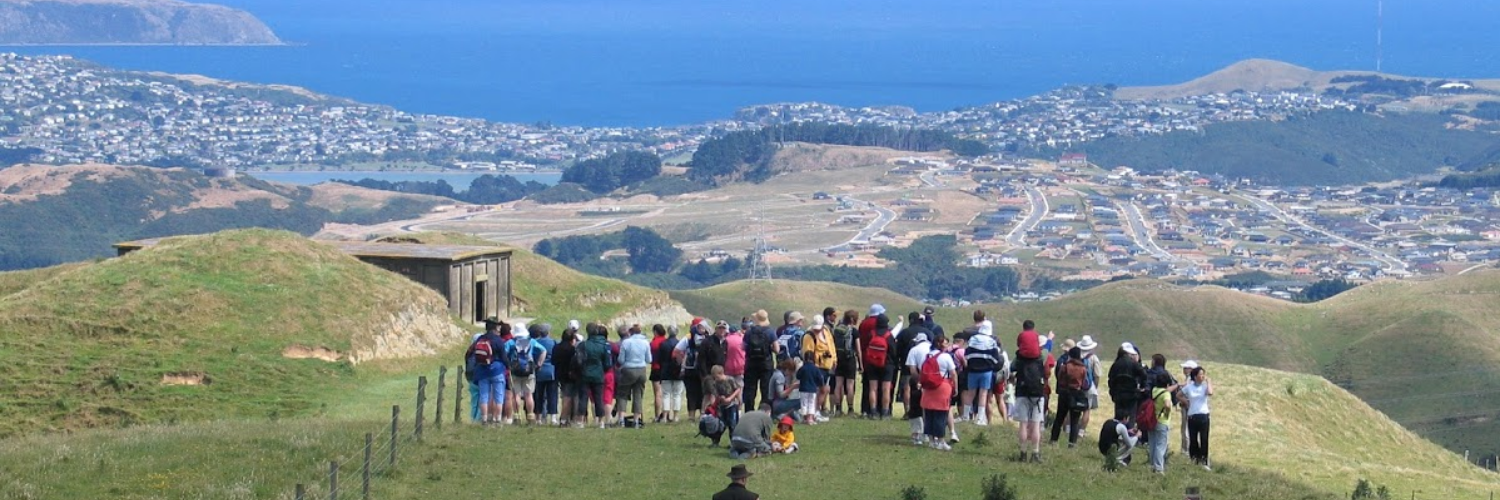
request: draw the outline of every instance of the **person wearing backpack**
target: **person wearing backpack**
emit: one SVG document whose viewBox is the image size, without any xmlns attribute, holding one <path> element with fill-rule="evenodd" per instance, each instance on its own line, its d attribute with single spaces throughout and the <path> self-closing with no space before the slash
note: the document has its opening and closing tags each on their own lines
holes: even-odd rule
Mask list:
<svg viewBox="0 0 1500 500">
<path fill-rule="evenodd" d="M 677 325 L 672 325 L 666 328 L 667 336 L 658 344 L 652 358 L 658 360 L 660 375 L 659 385 L 662 392 L 661 398 L 663 405 L 659 421 L 674 423 L 678 421 L 678 416 L 682 409 L 684 386 L 682 374 L 683 370 L 675 354 L 676 347 L 679 343 Z"/>
<path fill-rule="evenodd" d="M 861 349 L 858 355 L 861 362 L 861 377 L 870 367 L 863 362 L 872 337 L 875 331 L 878 317 L 886 312 L 881 304 L 872 304 L 867 315 L 858 325 L 858 341 Z M 859 396 L 861 408 L 861 414 L 866 418 L 878 417 L 878 413 L 874 407 L 874 402 L 868 400 L 863 393 Z M 868 393 L 869 379 L 862 382 L 866 388 L 863 392 Z"/>
<path fill-rule="evenodd" d="M 532 343 L 542 349 L 543 355 L 535 376 L 537 388 L 535 392 L 535 405 L 538 423 L 548 425 L 558 425 L 559 384 L 553 357 L 557 343 L 550 336 L 552 327 L 549 323 L 533 324 L 530 328 L 530 335 L 533 339 Z"/>
<path fill-rule="evenodd" d="M 923 433 L 930 446 L 939 450 L 948 451 L 952 449 L 950 443 L 944 442 L 944 437 L 950 432 L 951 401 L 954 391 L 954 384 L 958 375 L 958 364 L 947 350 L 948 342 L 945 337 L 938 335 L 932 341 L 916 377 L 920 394 L 914 393 L 923 412 L 922 417 Z M 956 429 L 953 434 L 956 440 Z M 914 346 L 913 353 L 918 350 Z"/>
<path fill-rule="evenodd" d="M 745 407 L 754 409 L 757 395 L 763 395 L 763 400 L 768 401 L 772 399 L 769 394 L 771 373 L 776 369 L 777 353 L 776 346 L 777 338 L 775 330 L 770 324 L 768 313 L 762 309 L 752 314 L 753 326 L 744 335 L 746 362 L 743 389 L 743 395 Z M 727 333 L 727 322 L 724 327 Z"/>
<path fill-rule="evenodd" d="M 1020 462 L 1040 462 L 1041 429 L 1045 418 L 1045 405 L 1047 372 L 1045 359 L 1040 357 L 1041 351 L 1037 350 L 1039 357 L 1026 357 L 1018 351 L 1012 375 L 1014 380 L 1016 401 L 1013 417 L 1019 424 L 1018 439 L 1020 446 Z"/>
<path fill-rule="evenodd" d="M 1155 413 L 1155 429 L 1150 431 L 1149 441 L 1150 465 L 1152 472 L 1165 475 L 1166 471 L 1166 457 L 1169 444 L 1170 424 L 1174 402 L 1172 394 L 1180 387 L 1168 376 L 1155 377 L 1151 397 Z"/>
<path fill-rule="evenodd" d="M 1130 424 L 1131 414 L 1124 408 L 1116 408 L 1114 417 L 1103 424 L 1098 442 L 1099 450 L 1103 456 L 1104 471 L 1113 472 L 1128 466 L 1131 462 L 1131 454 L 1138 441 L 1141 431 Z"/>
<path fill-rule="evenodd" d="M 858 328 L 859 317 L 857 310 L 846 310 L 833 332 L 833 342 L 835 347 L 836 359 L 832 391 L 832 404 L 835 415 L 855 415 L 855 407 L 857 378 L 861 370 L 860 365 L 861 352 Z"/>
<path fill-rule="evenodd" d="M 1069 426 L 1069 448 L 1075 447 L 1081 432 L 1081 416 L 1088 406 L 1087 392 L 1088 388 L 1087 366 L 1083 358 L 1082 349 L 1075 346 L 1070 349 L 1065 356 L 1065 361 L 1059 366 L 1057 381 L 1058 406 L 1052 427 L 1050 441 L 1053 445 L 1058 443 L 1064 425 Z"/>
<path fill-rule="evenodd" d="M 894 339 L 889 330 L 889 319 L 882 314 L 876 317 L 875 327 L 870 336 L 869 342 L 864 345 L 865 351 L 863 361 L 864 372 L 863 376 L 866 393 L 867 417 L 883 419 L 890 417 L 892 383 L 895 377 L 895 357 L 892 351 Z"/>
<path fill-rule="evenodd" d="M 466 352 L 466 372 L 471 373 L 476 387 L 476 401 L 480 410 L 480 422 L 487 425 L 498 424 L 501 420 L 505 395 L 505 380 L 506 366 L 501 357 L 503 343 L 498 335 L 500 322 L 487 320 L 486 332 L 475 339 Z"/>
<path fill-rule="evenodd" d="M 529 330 L 522 325 L 518 325 L 517 330 L 505 348 L 506 362 L 510 379 L 508 387 L 515 396 L 515 408 L 511 417 L 507 417 L 506 424 L 511 425 L 518 414 L 523 424 L 531 423 L 535 407 L 533 395 L 536 387 L 536 374 L 545 357 L 545 349 L 531 341 Z"/>
</svg>

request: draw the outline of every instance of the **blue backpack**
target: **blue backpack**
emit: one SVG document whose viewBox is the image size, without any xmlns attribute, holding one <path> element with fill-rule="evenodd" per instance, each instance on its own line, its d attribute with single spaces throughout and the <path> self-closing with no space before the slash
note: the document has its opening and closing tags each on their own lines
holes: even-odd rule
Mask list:
<svg viewBox="0 0 1500 500">
<path fill-rule="evenodd" d="M 531 347 L 526 348 L 527 352 L 523 354 L 520 350 L 518 345 L 513 345 L 509 351 L 507 358 L 509 362 L 507 364 L 510 372 L 512 376 L 521 377 L 528 377 L 532 375 L 535 370 L 535 362 L 530 355 Z"/>
</svg>

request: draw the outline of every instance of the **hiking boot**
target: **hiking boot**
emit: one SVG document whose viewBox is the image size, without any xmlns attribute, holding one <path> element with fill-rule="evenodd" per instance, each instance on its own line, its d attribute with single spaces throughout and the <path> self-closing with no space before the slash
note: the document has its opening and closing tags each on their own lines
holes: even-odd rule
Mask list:
<svg viewBox="0 0 1500 500">
<path fill-rule="evenodd" d="M 1021 451 L 1017 460 L 1019 462 L 1020 462 L 1024 463 L 1028 461 L 1029 455 L 1026 451 Z"/>
<path fill-rule="evenodd" d="M 1030 458 L 1030 462 L 1039 464 L 1043 462 L 1041 456 L 1039 452 L 1033 452 Z"/>
</svg>

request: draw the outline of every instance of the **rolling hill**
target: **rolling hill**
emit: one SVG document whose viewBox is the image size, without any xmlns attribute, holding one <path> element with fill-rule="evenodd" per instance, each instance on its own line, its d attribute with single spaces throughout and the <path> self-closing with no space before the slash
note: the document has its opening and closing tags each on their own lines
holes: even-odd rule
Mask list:
<svg viewBox="0 0 1500 500">
<path fill-rule="evenodd" d="M 347 390 L 363 372 L 359 365 L 378 360 L 431 356 L 465 341 L 465 334 L 450 321 L 444 299 L 424 287 L 292 233 L 262 230 L 242 230 L 197 237 L 170 238 L 157 246 L 117 259 L 15 275 L 1 274 L 9 284 L 0 300 L 0 435 L 156 423 L 314 413 L 328 391 Z"/>
<path fill-rule="evenodd" d="M 264 23 L 247 12 L 219 5 L 168 0 L 0 0 L 0 43 L 28 45 L 64 44 L 69 45 L 114 44 L 226 45 L 281 45 L 281 41 Z"/>
<path fill-rule="evenodd" d="M 359 223 L 363 224 L 413 218 L 451 200 L 436 197 L 396 194 L 332 184 L 307 187 L 270 183 L 247 177 L 211 178 L 189 169 L 99 165 L 52 166 L 20 165 L 0 169 L 0 270 L 40 267 L 112 255 L 110 245 L 116 242 L 153 237 L 206 233 L 226 229 L 254 227 L 289 230 L 310 236 L 329 222 Z"/>
<path fill-rule="evenodd" d="M 1342 77 L 1357 77 L 1372 76 L 1400 80 L 1414 79 L 1432 81 L 1438 78 L 1411 77 L 1366 71 L 1319 71 L 1280 61 L 1264 59 L 1250 59 L 1238 62 L 1199 78 L 1177 84 L 1158 86 L 1120 88 L 1114 93 L 1117 99 L 1169 99 L 1218 93 L 1228 93 L 1238 90 L 1261 92 L 1306 89 L 1320 92 L 1335 85 L 1333 80 Z M 1500 80 L 1470 80 L 1479 88 L 1489 90 L 1500 90 Z"/>
</svg>

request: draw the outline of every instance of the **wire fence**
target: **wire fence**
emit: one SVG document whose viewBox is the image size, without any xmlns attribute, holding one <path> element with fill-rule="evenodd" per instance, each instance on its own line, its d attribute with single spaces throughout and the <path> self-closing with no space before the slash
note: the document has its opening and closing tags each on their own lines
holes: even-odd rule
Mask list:
<svg viewBox="0 0 1500 500">
<path fill-rule="evenodd" d="M 454 393 L 451 403 L 445 403 L 444 394 L 449 384 L 449 367 L 439 367 L 436 388 L 436 404 L 429 416 L 427 409 L 429 396 L 427 376 L 418 376 L 414 397 L 414 412 L 404 420 L 402 405 L 392 405 L 389 426 L 383 424 L 365 431 L 361 442 L 333 455 L 317 467 L 318 472 L 308 475 L 313 481 L 294 484 L 291 498 L 295 500 L 338 499 L 370 499 L 373 482 L 396 470 L 401 452 L 421 444 L 429 419 L 435 432 L 442 429 L 445 405 L 453 407 L 451 428 L 462 422 L 463 384 L 458 381 L 463 367 L 458 367 L 453 376 Z"/>
</svg>

